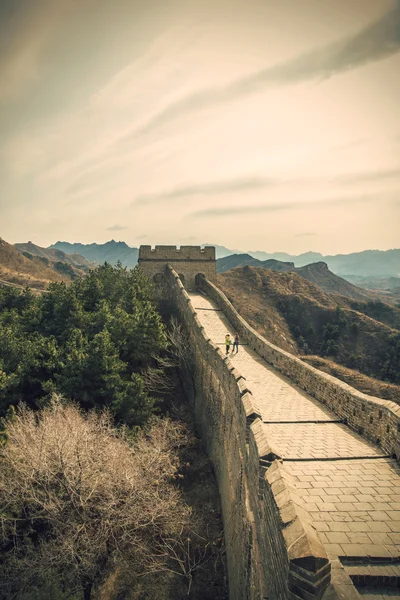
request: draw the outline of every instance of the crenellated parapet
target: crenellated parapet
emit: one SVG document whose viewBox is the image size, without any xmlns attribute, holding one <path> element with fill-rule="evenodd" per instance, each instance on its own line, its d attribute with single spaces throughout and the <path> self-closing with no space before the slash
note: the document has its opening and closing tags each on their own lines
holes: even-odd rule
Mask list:
<svg viewBox="0 0 400 600">
<path fill-rule="evenodd" d="M 185 260 L 206 261 L 215 260 L 215 247 L 211 246 L 205 247 L 203 248 L 199 246 L 181 246 L 157 245 L 153 248 L 149 245 L 141 245 L 139 251 L 139 260 L 164 260 L 180 261 Z"/>
</svg>

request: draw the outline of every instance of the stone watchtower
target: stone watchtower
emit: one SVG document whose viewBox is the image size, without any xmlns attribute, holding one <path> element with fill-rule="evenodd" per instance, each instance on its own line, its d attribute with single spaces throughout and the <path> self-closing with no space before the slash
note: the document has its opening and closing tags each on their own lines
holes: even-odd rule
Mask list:
<svg viewBox="0 0 400 600">
<path fill-rule="evenodd" d="M 165 271 L 166 265 L 170 264 L 179 275 L 182 282 L 187 289 L 194 289 L 196 286 L 196 276 L 202 274 L 210 281 L 215 281 L 216 277 L 216 270 L 215 247 L 206 247 L 203 249 L 199 246 L 180 246 L 182 247 L 156 245 L 154 249 L 146 245 L 142 245 L 139 249 L 139 254 L 138 263 L 145 274 L 153 281 L 157 283 L 162 281 Z"/>
</svg>

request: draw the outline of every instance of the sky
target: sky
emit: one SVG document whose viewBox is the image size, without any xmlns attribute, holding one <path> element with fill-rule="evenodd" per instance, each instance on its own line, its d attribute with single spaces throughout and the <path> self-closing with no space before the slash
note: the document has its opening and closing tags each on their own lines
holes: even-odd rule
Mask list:
<svg viewBox="0 0 400 600">
<path fill-rule="evenodd" d="M 294 254 L 312 250 L 328 254 L 400 247 L 400 0 L 112 0 L 0 0 L 0 235 L 10 243 L 30 241 L 45 247 L 59 240 L 85 243 L 123 240 L 129 245 L 217 243 L 244 250 L 286 251 Z"/>
</svg>

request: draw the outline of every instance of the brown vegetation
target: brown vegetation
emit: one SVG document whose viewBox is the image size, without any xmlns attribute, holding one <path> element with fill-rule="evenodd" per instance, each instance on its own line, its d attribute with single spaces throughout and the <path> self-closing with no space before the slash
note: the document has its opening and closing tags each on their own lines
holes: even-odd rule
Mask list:
<svg viewBox="0 0 400 600">
<path fill-rule="evenodd" d="M 183 576 L 189 576 L 180 565 L 183 540 L 187 539 L 187 528 L 190 509 L 182 500 L 181 492 L 173 482 L 178 475 L 179 462 L 176 451 L 186 440 L 187 434 L 182 426 L 167 419 L 157 420 L 149 431 L 138 433 L 132 447 L 123 432 L 115 430 L 108 414 L 90 412 L 86 418 L 76 406 L 63 404 L 57 400 L 38 414 L 22 408 L 7 426 L 7 442 L 1 453 L 0 492 L 2 511 L 0 518 L 4 543 L 9 544 L 3 565 L 2 582 L 9 588 L 10 598 L 51 574 L 70 586 L 82 588 L 85 598 L 90 598 L 92 588 L 101 584 L 117 557 L 123 559 L 126 551 L 134 555 L 135 572 L 138 576 L 149 569 L 160 571 L 181 569 Z"/>
<path fill-rule="evenodd" d="M 85 270 L 79 267 L 60 261 L 49 261 L 47 258 L 27 253 L 25 255 L 20 252 L 13 246 L 0 238 L 0 282 L 9 283 L 19 286 L 25 287 L 27 286 L 41 290 L 45 289 L 50 282 L 69 282 L 77 277 L 85 275 Z"/>
<path fill-rule="evenodd" d="M 54 398 L 51 404 L 38 413 L 22 407 L 6 424 L 6 443 L 0 452 L 0 490 L 2 545 L 0 552 L 0 597 L 9 599 L 58 598 L 90 599 L 93 595 L 102 600 L 119 597 L 131 600 L 183 598 L 193 589 L 192 598 L 225 598 L 225 582 L 223 576 L 223 539 L 218 511 L 218 500 L 210 464 L 199 448 L 199 443 L 185 424 L 168 418 L 154 419 L 149 427 L 132 435 L 127 429 L 115 430 L 109 412 L 83 414 L 78 407 Z"/>
</svg>

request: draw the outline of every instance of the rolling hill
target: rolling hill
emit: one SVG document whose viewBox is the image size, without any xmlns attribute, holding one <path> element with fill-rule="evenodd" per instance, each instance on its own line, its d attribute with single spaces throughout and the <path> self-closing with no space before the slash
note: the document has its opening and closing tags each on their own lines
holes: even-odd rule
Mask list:
<svg viewBox="0 0 400 600">
<path fill-rule="evenodd" d="M 230 270 L 218 276 L 218 284 L 243 317 L 269 341 L 292 353 L 302 356 L 320 357 L 340 370 L 341 366 L 354 371 L 353 385 L 360 388 L 359 378 L 365 376 L 372 377 L 384 394 L 388 394 L 387 383 L 400 384 L 400 310 L 382 303 L 354 301 L 347 297 L 325 292 L 319 287 L 293 272 L 276 272 L 257 267 L 246 266 Z M 390 393 L 400 401 L 400 387 L 396 386 Z M 372 386 L 363 378 L 364 391 Z M 375 308 L 375 318 L 369 316 Z M 342 379 L 349 381 L 348 373 Z"/>
<path fill-rule="evenodd" d="M 31 242 L 19 243 L 14 244 L 15 248 L 22 253 L 27 253 L 35 256 L 39 256 L 53 262 L 61 261 L 67 263 L 84 271 L 88 271 L 89 269 L 94 267 L 96 263 L 90 261 L 77 253 L 67 254 L 60 250 L 49 248 L 43 248 Z"/>
<path fill-rule="evenodd" d="M 240 255 L 233 255 L 217 260 L 217 273 L 222 273 L 234 268 L 245 266 L 249 266 L 260 267 L 274 271 L 281 272 L 292 272 L 317 285 L 323 290 L 327 292 L 339 294 L 357 300 L 362 300 L 367 301 L 375 298 L 374 294 L 359 288 L 331 272 L 325 262 L 319 262 L 306 265 L 302 267 L 296 268 L 293 262 L 284 262 L 272 259 L 261 261 L 252 257 L 248 254 L 242 254 Z"/>
<path fill-rule="evenodd" d="M 40 290 L 44 290 L 50 282 L 70 282 L 80 276 L 85 276 L 88 270 L 88 265 L 75 266 L 69 262 L 64 262 L 60 260 L 50 260 L 46 257 L 20 250 L 0 238 L 0 285 L 11 285 L 19 287 L 24 287 L 28 286 L 34 289 Z"/>
</svg>

